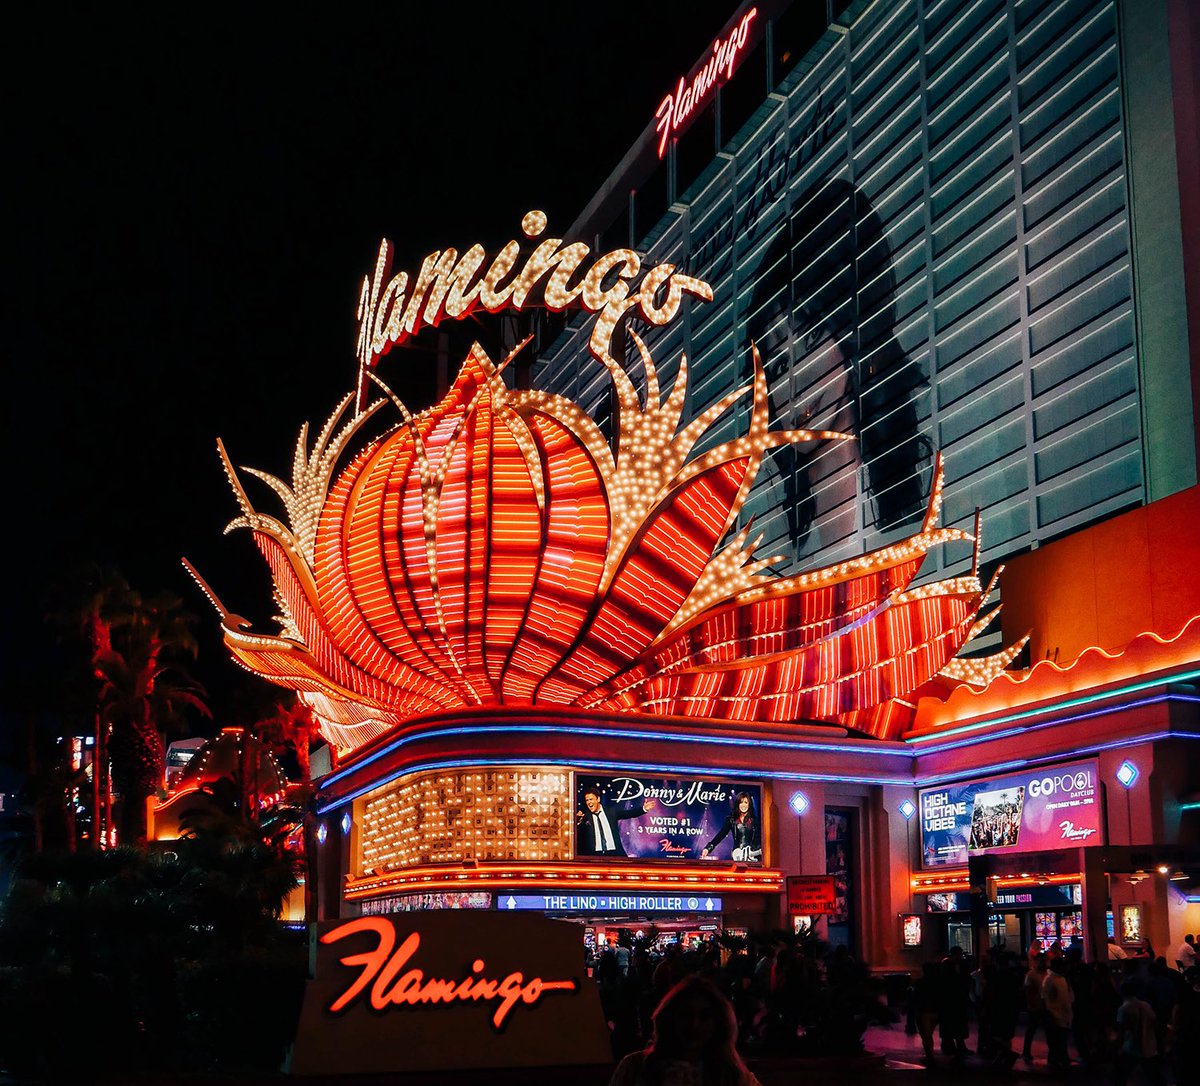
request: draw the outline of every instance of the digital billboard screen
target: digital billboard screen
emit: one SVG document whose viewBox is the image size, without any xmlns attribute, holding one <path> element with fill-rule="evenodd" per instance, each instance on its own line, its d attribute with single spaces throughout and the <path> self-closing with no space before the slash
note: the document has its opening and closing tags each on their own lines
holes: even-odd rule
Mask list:
<svg viewBox="0 0 1200 1086">
<path fill-rule="evenodd" d="M 734 783 L 716 778 L 666 778 L 627 774 L 611 776 L 577 773 L 575 783 L 576 858 L 589 859 L 721 860 L 760 865 L 763 859 L 762 784 L 741 782 Z"/>
<path fill-rule="evenodd" d="M 932 867 L 966 864 L 969 854 L 1029 851 L 1104 843 L 1097 760 L 1092 760 L 990 779 L 922 790 L 919 795 L 923 866 Z"/>
</svg>

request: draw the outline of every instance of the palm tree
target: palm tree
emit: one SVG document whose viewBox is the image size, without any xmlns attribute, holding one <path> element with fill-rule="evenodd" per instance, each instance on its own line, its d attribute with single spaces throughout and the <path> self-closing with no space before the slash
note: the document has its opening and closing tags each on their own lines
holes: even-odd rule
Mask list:
<svg viewBox="0 0 1200 1086">
<path fill-rule="evenodd" d="M 276 704 L 271 714 L 258 720 L 252 729 L 266 745 L 278 753 L 282 749 L 291 749 L 295 753 L 301 782 L 308 782 L 311 776 L 310 757 L 310 743 L 319 736 L 319 726 L 307 704 L 298 698 L 294 698 L 290 703 L 282 702 Z"/>
<path fill-rule="evenodd" d="M 239 923 L 227 925 L 232 932 L 242 933 L 257 922 L 277 918 L 290 892 L 297 887 L 304 857 L 288 845 L 297 827 L 304 823 L 304 810 L 281 802 L 262 808 L 255 802 L 248 803 L 245 784 L 228 776 L 200 786 L 209 801 L 186 812 L 181 821 L 182 834 L 175 846 L 184 859 L 204 870 L 207 882 L 198 892 L 222 903 L 224 908 L 241 917 Z"/>
<path fill-rule="evenodd" d="M 77 845 L 77 836 L 75 814 L 77 798 L 88 783 L 86 769 L 73 767 L 68 740 L 58 737 L 44 726 L 39 727 L 31 716 L 26 718 L 26 777 L 20 793 L 32 816 L 34 832 L 34 851 L 39 854 L 48 847 L 64 846 L 68 852 L 75 852 Z"/>
<path fill-rule="evenodd" d="M 185 665 L 196 656 L 197 644 L 192 633 L 194 617 L 185 611 L 179 598 L 166 593 L 146 597 L 132 588 L 116 570 L 92 567 L 85 572 L 83 590 L 72 606 L 58 615 L 60 623 L 71 618 L 89 646 L 93 676 L 97 682 L 98 738 L 96 764 L 100 769 L 111 758 L 113 786 L 122 798 L 118 823 L 121 842 L 142 843 L 146 834 L 146 799 L 162 789 L 166 734 L 182 732 L 189 713 L 210 717 L 202 688 L 189 676 Z"/>
</svg>

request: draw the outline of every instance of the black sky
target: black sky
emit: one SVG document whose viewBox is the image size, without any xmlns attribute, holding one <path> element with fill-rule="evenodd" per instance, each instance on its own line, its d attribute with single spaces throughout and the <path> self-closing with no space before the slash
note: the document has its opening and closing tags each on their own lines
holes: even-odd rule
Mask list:
<svg viewBox="0 0 1200 1086">
<path fill-rule="evenodd" d="M 321 421 L 353 382 L 356 287 L 383 234 L 397 242 L 397 266 L 406 268 L 432 248 L 505 242 L 531 207 L 547 211 L 552 229 L 565 230 L 639 134 L 668 87 L 706 48 L 734 8 L 732 2 L 599 7 L 578 4 L 418 5 L 396 3 L 329 8 L 315 15 L 302 6 L 50 6 L 8 26 L 4 50 L 6 172 L 14 189 L 7 204 L 4 463 L 8 475 L 5 658 L 10 675 L 34 668 L 40 651 L 42 599 L 66 571 L 87 560 L 113 564 L 140 590 L 173 590 L 201 616 L 200 676 L 213 690 L 219 719 L 227 686 L 239 674 L 220 649 L 216 617 L 179 567 L 186 553 L 235 609 L 265 623 L 271 613 L 268 583 L 247 537 L 221 535 L 236 509 L 215 456 L 215 438 L 223 437 L 236 462 L 285 474 L 300 423 Z M 391 354 L 389 379 L 427 406 L 402 375 L 403 355 Z"/>
</svg>

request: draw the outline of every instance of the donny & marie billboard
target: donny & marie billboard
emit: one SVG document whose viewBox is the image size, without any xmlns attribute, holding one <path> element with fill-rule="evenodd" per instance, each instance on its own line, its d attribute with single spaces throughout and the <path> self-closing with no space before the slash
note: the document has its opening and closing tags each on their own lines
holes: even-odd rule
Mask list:
<svg viewBox="0 0 1200 1086">
<path fill-rule="evenodd" d="M 923 866 L 930 867 L 966 864 L 969 853 L 1024 852 L 1103 843 L 1103 825 L 1097 760 L 1093 760 L 924 790 L 919 793 Z"/>
<path fill-rule="evenodd" d="M 762 785 L 716 779 L 666 778 L 635 775 L 599 776 L 580 772 L 575 777 L 576 858 L 587 859 L 619 859 L 625 857 L 641 859 L 718 860 L 761 865 L 763 856 Z"/>
</svg>

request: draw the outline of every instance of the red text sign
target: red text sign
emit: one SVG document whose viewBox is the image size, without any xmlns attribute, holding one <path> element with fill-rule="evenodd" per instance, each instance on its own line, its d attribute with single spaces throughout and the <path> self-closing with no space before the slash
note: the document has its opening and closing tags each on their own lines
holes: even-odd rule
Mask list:
<svg viewBox="0 0 1200 1086">
<path fill-rule="evenodd" d="M 311 931 L 309 979 L 287 1070 L 294 1075 L 423 1074 L 421 1081 L 440 1081 L 440 1072 L 468 1069 L 522 1068 L 611 1063 L 610 1035 L 596 984 L 578 977 L 582 964 L 579 926 L 540 914 L 447 908 L 321 921 Z"/>
<path fill-rule="evenodd" d="M 788 906 L 789 915 L 801 916 L 829 914 L 835 912 L 835 898 L 834 875 L 805 875 L 788 877 L 787 882 Z"/>
<path fill-rule="evenodd" d="M 727 38 L 719 38 L 712 44 L 712 54 L 688 84 L 685 76 L 680 77 L 674 90 L 665 96 L 655 113 L 658 136 L 658 157 L 663 157 L 669 139 L 681 130 L 688 119 L 707 99 L 714 88 L 730 78 L 736 65 L 746 48 L 750 24 L 757 14 L 757 8 L 751 8 L 735 26 Z"/>
<path fill-rule="evenodd" d="M 537 976 L 526 979 L 521 972 L 510 972 L 501 978 L 487 977 L 484 959 L 475 959 L 466 975 L 458 978 L 429 977 L 421 968 L 406 968 L 419 950 L 421 938 L 419 931 L 413 931 L 396 947 L 396 929 L 390 920 L 374 916 L 367 916 L 346 923 L 321 936 L 321 943 L 330 944 L 362 932 L 369 932 L 376 937 L 375 946 L 366 952 L 344 956 L 340 959 L 341 965 L 361 967 L 358 976 L 327 1008 L 335 1014 L 346 1010 L 369 988 L 369 1004 L 375 1011 L 383 1011 L 392 1006 L 415 1006 L 475 1002 L 496 1003 L 491 1025 L 499 1031 L 518 1002 L 532 1007 L 549 991 L 574 991 L 578 984 L 573 980 L 546 981 Z"/>
</svg>

